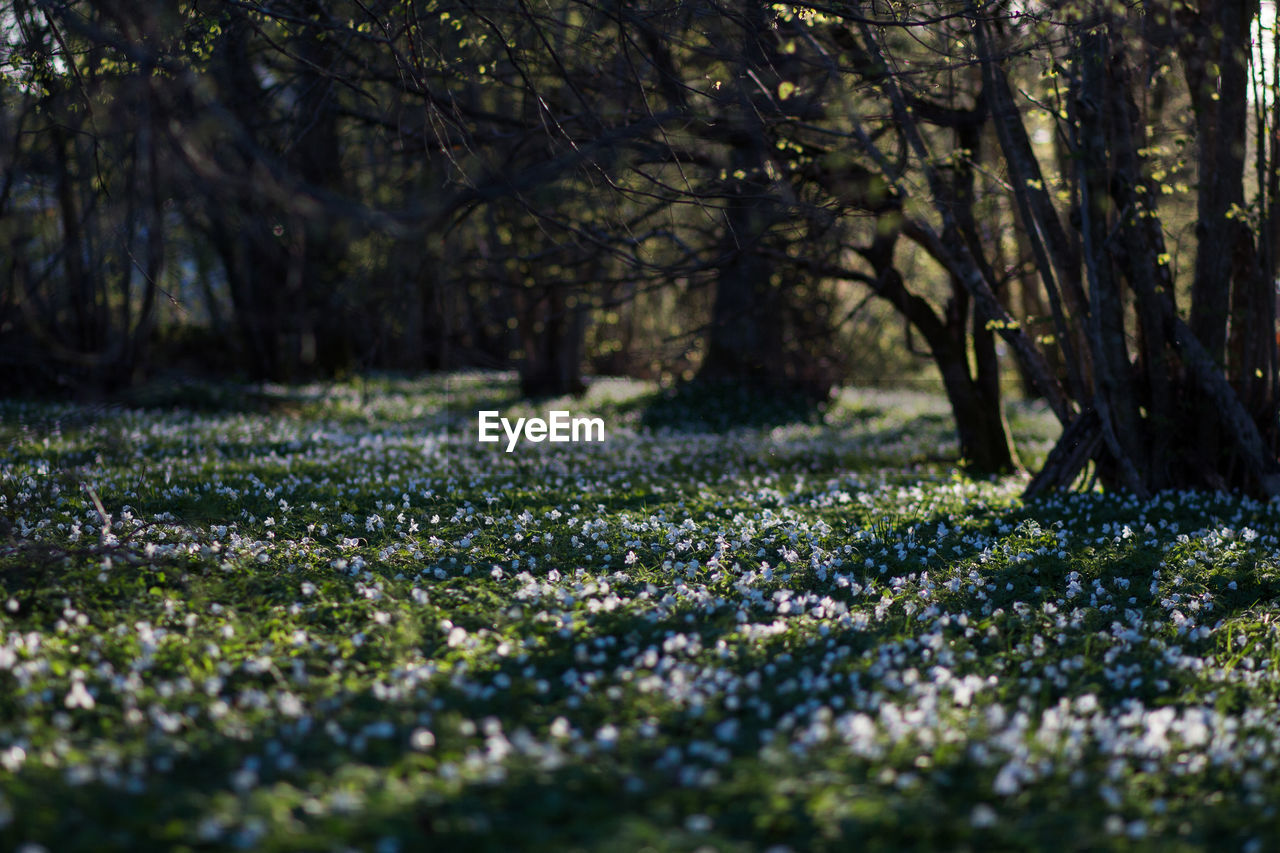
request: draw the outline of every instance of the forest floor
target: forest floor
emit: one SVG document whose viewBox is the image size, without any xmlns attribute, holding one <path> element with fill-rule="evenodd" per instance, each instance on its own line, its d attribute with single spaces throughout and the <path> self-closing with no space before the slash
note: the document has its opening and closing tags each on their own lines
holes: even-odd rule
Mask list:
<svg viewBox="0 0 1280 853">
<path fill-rule="evenodd" d="M 1093 491 L 1022 503 L 1023 479 L 971 480 L 957 470 L 955 438 L 943 399 L 909 392 L 845 391 L 825 410 L 769 411 L 722 394 L 670 399 L 639 383 L 598 382 L 584 400 L 521 404 L 506 379 L 460 376 L 288 388 L 159 390 L 120 407 L 0 402 L 0 849 L 538 850 L 1275 849 L 1280 840 L 1280 504 L 1198 493 L 1162 494 L 1147 502 Z M 604 443 L 477 444 L 473 429 L 482 407 L 513 417 L 564 407 L 602 417 Z M 1010 414 L 1026 455 L 1044 457 L 1056 428 L 1040 408 L 1017 405 Z"/>
</svg>

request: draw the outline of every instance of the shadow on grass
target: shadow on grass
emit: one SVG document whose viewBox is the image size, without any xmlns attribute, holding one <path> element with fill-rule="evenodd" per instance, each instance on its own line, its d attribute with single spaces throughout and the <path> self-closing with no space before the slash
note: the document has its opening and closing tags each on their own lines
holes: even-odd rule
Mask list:
<svg viewBox="0 0 1280 853">
<path fill-rule="evenodd" d="M 655 429 L 667 429 L 678 432 L 722 432 L 737 428 L 765 428 L 795 423 L 819 423 L 827 409 L 828 402 L 797 391 L 761 389 L 744 383 L 695 381 L 665 389 L 655 396 L 640 402 L 642 406 L 641 425 Z"/>
</svg>

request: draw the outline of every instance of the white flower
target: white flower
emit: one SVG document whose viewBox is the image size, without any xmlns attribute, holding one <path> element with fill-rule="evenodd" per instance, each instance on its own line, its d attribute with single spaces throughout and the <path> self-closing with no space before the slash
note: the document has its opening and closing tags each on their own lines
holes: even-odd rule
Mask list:
<svg viewBox="0 0 1280 853">
<path fill-rule="evenodd" d="M 65 706 L 69 709 L 82 708 L 86 710 L 92 710 L 95 706 L 95 701 L 92 695 L 88 691 L 82 681 L 75 681 L 72 686 L 64 701 Z"/>
<path fill-rule="evenodd" d="M 1004 765 L 997 775 L 992 787 L 996 793 L 1006 796 L 1016 794 L 1021 788 L 1019 777 L 1020 769 L 1014 762 L 1010 761 Z"/>
<path fill-rule="evenodd" d="M 685 826 L 686 830 L 692 833 L 705 833 L 710 831 L 713 827 L 713 822 L 711 818 L 704 814 L 695 814 L 688 816 L 685 820 Z"/>
<path fill-rule="evenodd" d="M 619 729 L 611 723 L 609 723 L 599 729 L 596 733 L 595 739 L 604 749 L 611 749 L 617 744 L 619 736 Z"/>
<path fill-rule="evenodd" d="M 997 822 L 998 816 L 996 812 L 991 806 L 984 803 L 980 803 L 974 807 L 971 813 L 970 820 L 971 824 L 977 828 L 984 828 L 992 826 Z"/>
</svg>

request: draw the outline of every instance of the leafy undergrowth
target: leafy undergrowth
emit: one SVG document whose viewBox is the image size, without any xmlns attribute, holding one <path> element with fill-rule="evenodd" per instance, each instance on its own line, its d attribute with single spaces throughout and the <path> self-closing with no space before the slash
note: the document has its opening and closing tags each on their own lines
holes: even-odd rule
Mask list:
<svg viewBox="0 0 1280 853">
<path fill-rule="evenodd" d="M 585 400 L 541 403 L 601 414 L 609 437 L 601 444 L 476 444 L 473 421 L 478 407 L 535 415 L 492 376 L 257 391 L 245 406 L 221 393 L 146 400 L 141 408 L 0 404 L 0 849 L 538 850 L 1273 849 L 1280 836 L 1279 506 L 1203 494 L 1165 494 L 1145 502 L 1095 492 L 1021 504 L 1022 480 L 973 481 L 954 470 L 955 442 L 942 400 L 908 393 L 852 392 L 792 423 L 703 433 L 644 385 L 599 382 Z M 1033 406 L 1012 418 L 1034 454 L 1046 452 L 1053 425 Z M 656 400 L 673 428 L 646 417 Z"/>
</svg>

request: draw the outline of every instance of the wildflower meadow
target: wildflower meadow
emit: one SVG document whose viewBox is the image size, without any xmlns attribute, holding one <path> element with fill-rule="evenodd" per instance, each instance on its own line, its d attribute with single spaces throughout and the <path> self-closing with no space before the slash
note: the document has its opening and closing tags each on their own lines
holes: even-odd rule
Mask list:
<svg viewBox="0 0 1280 853">
<path fill-rule="evenodd" d="M 945 399 L 921 392 L 844 390 L 824 407 L 772 413 L 718 399 L 671 400 L 651 384 L 599 380 L 584 398 L 521 403 L 508 376 L 477 376 L 137 394 L 125 405 L 0 402 L 0 848 L 8 850 L 701 850 L 1275 850 L 1280 843 L 1280 552 L 1280 504 L 1204 492 L 1162 492 L 1145 501 L 1095 489 L 1021 501 L 1026 476 L 973 480 L 963 474 Z M 553 407 L 602 419 L 601 442 L 477 442 L 476 411 L 534 417 Z M 1056 421 L 1037 404 L 1015 404 L 1009 419 L 1025 456 L 1043 458 L 1057 435 Z"/>
</svg>

